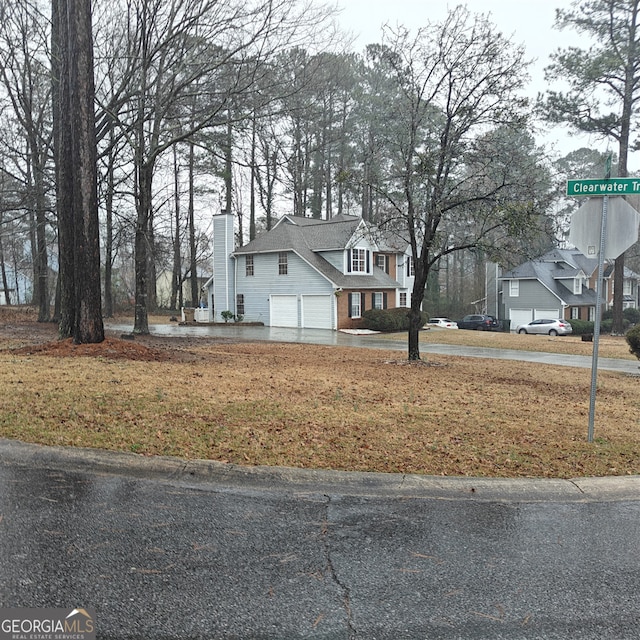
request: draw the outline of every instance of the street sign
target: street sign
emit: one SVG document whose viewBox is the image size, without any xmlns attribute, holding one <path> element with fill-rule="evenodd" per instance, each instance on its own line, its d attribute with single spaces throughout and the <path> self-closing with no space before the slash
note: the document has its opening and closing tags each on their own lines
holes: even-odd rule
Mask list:
<svg viewBox="0 0 640 640">
<path fill-rule="evenodd" d="M 615 178 L 598 180 L 596 179 L 574 180 L 567 180 L 567 195 L 576 197 L 579 196 L 621 196 L 635 194 L 640 194 L 640 178 Z"/>
<path fill-rule="evenodd" d="M 635 243 L 638 239 L 638 233 L 640 225 L 640 214 L 622 198 L 610 198 L 608 205 L 608 212 L 606 220 L 604 259 L 615 259 Z M 592 198 L 586 201 L 571 218 L 569 241 L 582 253 L 588 257 L 597 258 L 600 248 L 600 239 L 603 210 L 602 199 L 598 198 Z"/>
</svg>

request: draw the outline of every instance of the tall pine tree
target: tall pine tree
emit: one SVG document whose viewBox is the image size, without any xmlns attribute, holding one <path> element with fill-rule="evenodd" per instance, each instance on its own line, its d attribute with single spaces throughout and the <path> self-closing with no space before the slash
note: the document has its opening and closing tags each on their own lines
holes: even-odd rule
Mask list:
<svg viewBox="0 0 640 640">
<path fill-rule="evenodd" d="M 637 114 L 640 97 L 640 33 L 638 26 L 640 0 L 585 0 L 581 2 L 574 2 L 571 10 L 557 10 L 556 24 L 560 29 L 571 28 L 589 37 L 588 45 L 584 48 L 573 47 L 559 50 L 552 56 L 553 63 L 547 68 L 547 79 L 569 83 L 566 92 L 548 91 L 545 102 L 546 117 L 552 122 L 568 124 L 576 129 L 617 141 L 619 161 L 618 172 L 621 177 L 629 176 L 627 165 L 631 131 Z M 623 334 L 623 297 L 624 253 L 616 260 L 614 278 L 614 320 L 612 332 Z"/>
<path fill-rule="evenodd" d="M 58 217 L 61 297 L 60 337 L 73 337 L 74 343 L 98 343 L 104 341 L 104 329 L 101 310 L 99 233 L 97 194 L 97 171 L 95 127 L 91 2 L 87 0 L 52 0 L 52 52 L 54 129 L 57 188 L 56 198 Z"/>
</svg>

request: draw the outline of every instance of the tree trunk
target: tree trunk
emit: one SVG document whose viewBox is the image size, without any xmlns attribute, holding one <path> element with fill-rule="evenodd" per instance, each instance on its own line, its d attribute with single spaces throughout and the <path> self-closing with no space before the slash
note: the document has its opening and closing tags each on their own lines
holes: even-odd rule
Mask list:
<svg viewBox="0 0 640 640">
<path fill-rule="evenodd" d="M 419 340 L 420 320 L 421 316 L 420 309 L 421 301 L 416 305 L 414 304 L 413 297 L 411 307 L 408 313 L 409 320 L 408 341 L 408 360 L 412 361 L 416 361 L 421 359 L 419 347 Z"/>
<path fill-rule="evenodd" d="M 5 264 L 4 250 L 2 240 L 2 234 L 0 234 L 0 269 L 2 280 L 2 287 L 4 292 L 5 304 L 10 306 L 11 302 L 10 291 L 7 276 Z M 3 216 L 2 210 L 0 207 L 0 229 L 2 228 Z"/>
<path fill-rule="evenodd" d="M 427 265 L 427 252 L 424 246 L 419 259 L 413 258 L 414 266 L 414 284 L 412 292 L 410 309 L 408 315 L 409 319 L 408 346 L 408 360 L 420 360 L 419 337 L 422 305 L 424 298 L 426 282 L 429 272 Z"/>
<path fill-rule="evenodd" d="M 623 297 L 624 291 L 624 273 L 625 253 L 623 253 L 615 260 L 614 267 L 613 300 L 613 319 L 611 335 L 624 335 Z"/>
<path fill-rule="evenodd" d="M 50 322 L 50 301 L 48 287 L 48 262 L 46 242 L 46 222 L 44 195 L 43 176 L 36 167 L 35 193 L 36 201 L 36 236 L 38 260 L 37 262 L 38 278 L 38 322 Z"/>
<path fill-rule="evenodd" d="M 174 174 L 174 221 L 175 225 L 174 229 L 173 248 L 173 262 L 170 299 L 169 306 L 172 309 L 176 309 L 176 305 L 178 296 L 178 291 L 181 287 L 182 261 L 181 255 L 180 240 L 181 231 L 180 226 L 180 201 L 179 178 L 179 170 L 177 154 L 177 145 L 174 145 L 173 150 Z"/>
<path fill-rule="evenodd" d="M 114 175 L 114 151 L 115 144 L 113 127 L 111 125 L 109 135 L 110 141 L 108 163 L 106 178 L 105 213 L 106 222 L 105 231 L 105 265 L 104 288 L 104 315 L 107 317 L 113 317 L 114 313 L 113 287 L 112 279 L 113 260 L 113 200 L 115 184 Z"/>
<path fill-rule="evenodd" d="M 75 343 L 97 343 L 105 340 L 101 306 L 99 232 L 97 194 L 97 155 L 95 129 L 91 4 L 82 0 L 55 0 L 52 4 L 52 31 L 54 115 L 58 213 L 61 292 L 60 334 L 63 338 L 72 335 Z"/>
<path fill-rule="evenodd" d="M 194 178 L 195 168 L 195 150 L 194 145 L 190 142 L 189 149 L 189 208 L 188 212 L 189 224 L 190 271 L 191 276 L 190 280 L 191 284 L 191 294 L 194 305 L 199 301 L 200 295 L 197 268 L 197 256 L 194 197 L 195 191 L 195 182 Z M 180 294 L 180 299 L 182 302 L 182 294 Z"/>
<path fill-rule="evenodd" d="M 100 253 L 97 186 L 97 147 L 95 134 L 93 45 L 91 11 L 91 3 L 84 0 L 68 0 L 70 26 L 73 30 L 70 40 L 75 49 L 71 54 L 71 86 L 74 171 L 74 202 L 76 264 L 76 322 L 73 340 L 78 344 L 103 342 L 104 336 L 101 304 Z"/>
<path fill-rule="evenodd" d="M 146 164 L 139 167 L 138 190 L 138 210 L 135 234 L 135 298 L 134 327 L 133 332 L 137 334 L 149 334 L 147 298 L 147 291 L 148 233 L 149 229 L 152 186 L 152 178 L 153 168 Z"/>
<path fill-rule="evenodd" d="M 257 172 L 256 157 L 256 113 L 254 108 L 252 115 L 252 136 L 250 156 L 250 210 L 249 233 L 249 241 L 255 239 L 256 233 L 256 176 Z"/>
<path fill-rule="evenodd" d="M 73 335 L 75 319 L 74 225 L 73 214 L 73 198 L 71 118 L 69 107 L 69 37 L 66 0 L 55 0 L 52 4 L 52 94 L 54 137 L 54 153 L 56 160 L 56 203 L 58 226 L 59 279 L 59 306 L 58 329 L 60 339 L 68 338 Z"/>
</svg>

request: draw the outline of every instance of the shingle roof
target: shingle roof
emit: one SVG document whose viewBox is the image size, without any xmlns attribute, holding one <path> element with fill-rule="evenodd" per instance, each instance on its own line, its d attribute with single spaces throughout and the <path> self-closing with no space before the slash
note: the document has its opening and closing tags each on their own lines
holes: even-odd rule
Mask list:
<svg viewBox="0 0 640 640">
<path fill-rule="evenodd" d="M 502 279 L 535 279 L 539 281 L 551 292 L 568 305 L 594 305 L 596 301 L 596 293 L 592 290 L 583 285 L 581 294 L 575 294 L 560 282 L 560 280 L 574 278 L 582 271 L 588 278 L 597 268 L 598 260 L 588 258 L 576 250 L 554 249 L 541 257 L 527 262 L 503 274 Z"/>
<path fill-rule="evenodd" d="M 300 245 L 305 246 L 313 250 L 345 249 L 363 223 L 361 218 L 350 216 L 338 216 L 328 221 L 292 216 L 284 216 L 270 231 L 262 233 L 252 241 L 236 250 L 236 254 L 258 253 L 263 252 L 294 250 Z"/>
<path fill-rule="evenodd" d="M 252 241 L 236 250 L 235 255 L 289 251 L 294 252 L 338 287 L 368 289 L 395 288 L 401 285 L 378 267 L 374 267 L 371 275 L 345 275 L 320 255 L 319 251 L 344 250 L 368 233 L 368 228 L 361 218 L 352 216 L 340 215 L 328 221 L 290 216 L 283 216 L 270 231 L 262 233 Z M 370 239 L 375 243 L 376 237 Z"/>
</svg>

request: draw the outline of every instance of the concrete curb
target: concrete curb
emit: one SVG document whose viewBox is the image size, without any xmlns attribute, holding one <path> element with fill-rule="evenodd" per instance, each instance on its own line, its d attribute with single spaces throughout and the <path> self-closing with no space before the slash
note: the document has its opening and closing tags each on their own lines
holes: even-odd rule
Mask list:
<svg viewBox="0 0 640 640">
<path fill-rule="evenodd" d="M 250 492 L 281 492 L 290 494 L 365 497 L 427 498 L 458 500 L 533 502 L 561 502 L 572 501 L 587 502 L 640 500 L 640 476 L 565 479 L 527 478 L 482 478 L 425 476 L 414 474 L 395 474 L 315 470 L 280 467 L 248 467 L 205 460 L 186 460 L 178 458 L 157 456 L 147 457 L 135 454 L 92 449 L 38 445 L 0 438 L 0 463 L 16 466 L 27 466 L 76 472 L 121 475 L 157 481 L 174 482 L 191 485 L 210 485 L 211 489 Z"/>
</svg>

